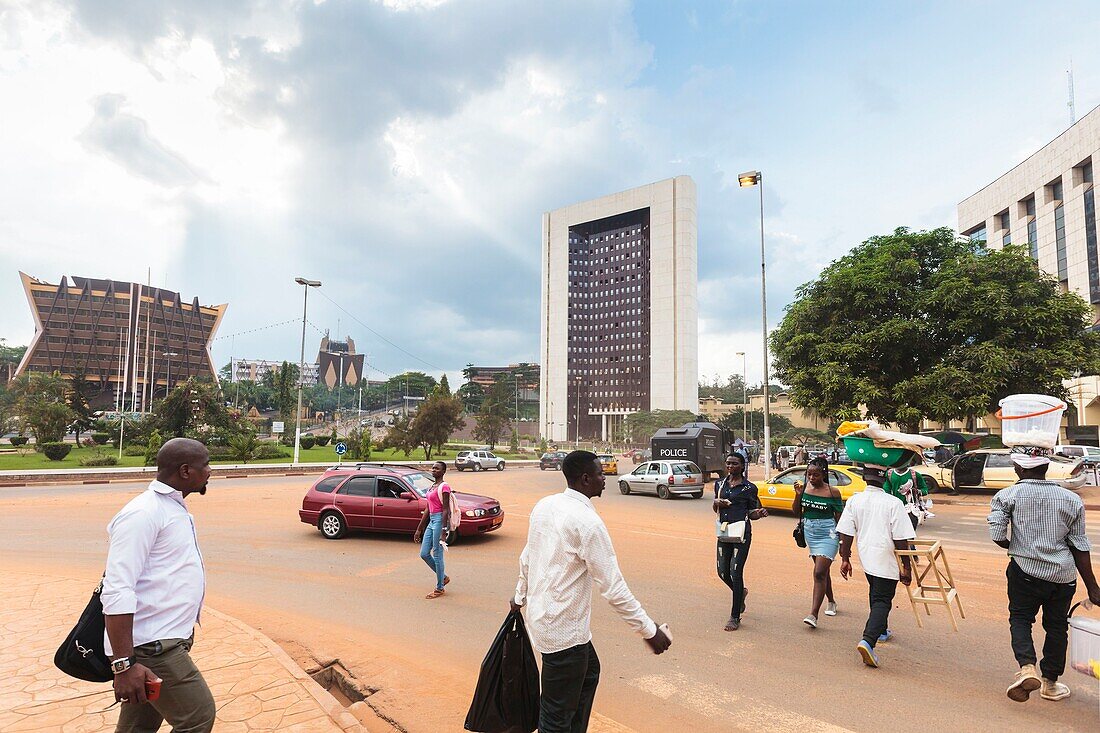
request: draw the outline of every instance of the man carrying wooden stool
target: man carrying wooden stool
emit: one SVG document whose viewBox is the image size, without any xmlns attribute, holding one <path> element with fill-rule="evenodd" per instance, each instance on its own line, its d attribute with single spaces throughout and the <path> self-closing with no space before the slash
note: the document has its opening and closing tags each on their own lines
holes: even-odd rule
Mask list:
<svg viewBox="0 0 1100 733">
<path fill-rule="evenodd" d="M 1092 603 L 1100 603 L 1100 591 L 1090 563 L 1090 544 L 1085 531 L 1085 510 L 1081 498 L 1053 481 L 1045 480 L 1050 459 L 1038 452 L 1021 449 L 1010 454 L 1019 481 L 994 495 L 987 520 L 992 541 L 1009 551 L 1010 561 L 1006 572 L 1012 650 L 1020 669 L 1007 691 L 1008 698 L 1018 702 L 1027 702 L 1031 692 L 1039 689 L 1042 699 L 1055 701 L 1070 697 L 1070 688 L 1057 681 L 1065 668 L 1068 641 L 1068 614 L 1076 589 L 1076 577 L 1079 572 Z M 1046 634 L 1039 672 L 1032 634 L 1032 626 L 1041 607 L 1043 613 L 1042 622 Z"/>
</svg>

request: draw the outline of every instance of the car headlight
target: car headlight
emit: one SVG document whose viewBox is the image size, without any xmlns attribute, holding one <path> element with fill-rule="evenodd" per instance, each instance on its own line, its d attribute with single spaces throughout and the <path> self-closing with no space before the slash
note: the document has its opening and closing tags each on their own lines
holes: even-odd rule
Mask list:
<svg viewBox="0 0 1100 733">
<path fill-rule="evenodd" d="M 484 516 L 487 513 L 485 509 L 478 508 L 478 509 L 467 510 L 464 512 L 465 516 L 473 518 L 480 517 Z"/>
</svg>

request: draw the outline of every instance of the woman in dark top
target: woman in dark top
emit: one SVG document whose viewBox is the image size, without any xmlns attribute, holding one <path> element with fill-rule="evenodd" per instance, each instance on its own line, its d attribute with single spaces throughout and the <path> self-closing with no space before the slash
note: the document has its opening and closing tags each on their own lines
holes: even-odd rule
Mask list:
<svg viewBox="0 0 1100 733">
<path fill-rule="evenodd" d="M 802 621 L 811 628 L 817 628 L 819 612 L 824 599 L 828 599 L 825 615 L 836 616 L 836 605 L 831 582 L 830 569 L 840 546 L 836 530 L 838 520 L 843 509 L 843 501 L 839 490 L 827 483 L 828 464 L 816 457 L 807 470 L 807 484 L 804 488 L 800 482 L 796 482 L 793 509 L 796 517 L 801 521 L 811 561 L 814 563 L 812 604 L 811 613 Z"/>
<path fill-rule="evenodd" d="M 741 455 L 733 453 L 726 457 L 725 464 L 728 475 L 715 483 L 715 494 L 712 508 L 718 515 L 719 521 L 725 523 L 746 522 L 744 542 L 717 541 L 717 571 L 720 578 L 732 591 L 731 616 L 725 627 L 726 632 L 739 629 L 741 615 L 745 609 L 744 569 L 751 542 L 751 521 L 768 516 L 768 511 L 761 506 L 756 485 L 748 481 L 745 475 L 746 467 Z"/>
</svg>

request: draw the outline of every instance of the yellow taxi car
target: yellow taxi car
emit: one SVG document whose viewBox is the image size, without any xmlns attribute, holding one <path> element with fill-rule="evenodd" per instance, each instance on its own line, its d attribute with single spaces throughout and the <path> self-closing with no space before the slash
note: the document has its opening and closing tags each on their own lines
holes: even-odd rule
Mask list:
<svg viewBox="0 0 1100 733">
<path fill-rule="evenodd" d="M 606 475 L 618 475 L 617 460 L 615 456 L 610 454 L 601 454 L 597 456 L 602 465 L 603 473 Z"/>
<path fill-rule="evenodd" d="M 806 465 L 789 468 L 772 477 L 771 481 L 759 484 L 759 497 L 762 505 L 768 509 L 792 510 L 795 494 L 793 485 L 797 481 L 805 483 Z M 828 482 L 839 489 L 842 497 L 846 501 L 855 493 L 863 491 L 867 485 L 861 475 L 862 467 L 851 465 L 836 465 L 829 468 Z"/>
<path fill-rule="evenodd" d="M 954 488 L 999 490 L 1014 484 L 1018 479 L 1011 461 L 1009 449 L 978 449 L 955 456 L 942 464 L 918 465 L 913 468 L 925 476 L 930 493 Z M 1056 455 L 1052 457 L 1046 478 L 1057 482 L 1067 489 L 1076 490 L 1084 486 L 1086 480 L 1081 459 L 1069 458 Z"/>
</svg>

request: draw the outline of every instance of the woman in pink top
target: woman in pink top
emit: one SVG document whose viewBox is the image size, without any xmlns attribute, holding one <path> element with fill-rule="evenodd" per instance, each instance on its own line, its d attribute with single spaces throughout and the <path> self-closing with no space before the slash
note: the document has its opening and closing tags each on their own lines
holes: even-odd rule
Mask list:
<svg viewBox="0 0 1100 733">
<path fill-rule="evenodd" d="M 423 514 L 418 528 L 413 537 L 414 541 L 421 544 L 420 556 L 436 575 L 436 588 L 425 597 L 433 600 L 445 594 L 444 587 L 450 580 L 444 571 L 444 552 L 441 542 L 446 542 L 449 534 L 450 506 L 449 497 L 442 496 L 451 492 L 451 487 L 443 481 L 447 468 L 445 462 L 437 461 L 431 469 L 434 482 L 427 494 L 427 511 Z"/>
</svg>

